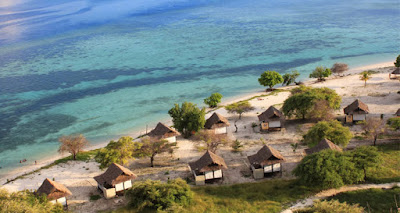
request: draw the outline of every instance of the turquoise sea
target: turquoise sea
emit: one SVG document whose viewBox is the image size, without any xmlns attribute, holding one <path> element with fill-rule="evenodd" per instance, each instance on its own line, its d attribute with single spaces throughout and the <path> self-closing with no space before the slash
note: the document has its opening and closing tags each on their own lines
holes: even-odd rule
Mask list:
<svg viewBox="0 0 400 213">
<path fill-rule="evenodd" d="M 6 174 L 9 170 L 23 166 L 18 160 L 26 158 L 29 163 L 55 154 L 58 147 L 57 137 L 68 134 L 82 133 L 94 144 L 102 142 L 143 129 L 148 125 L 153 128 L 159 120 L 168 120 L 167 110 L 175 103 L 190 101 L 202 105 L 202 99 L 214 92 L 221 92 L 226 98 L 261 89 L 256 79 L 264 70 L 275 70 L 283 73 L 296 69 L 301 72 L 303 80 L 312 69 L 319 65 L 330 66 L 337 61 L 347 63 L 352 67 L 393 60 L 400 52 L 400 0 L 366 0 L 362 1 L 346 0 L 331 1 L 321 0 L 108 0 L 0 0 L 0 168 L 0 176 Z"/>
</svg>

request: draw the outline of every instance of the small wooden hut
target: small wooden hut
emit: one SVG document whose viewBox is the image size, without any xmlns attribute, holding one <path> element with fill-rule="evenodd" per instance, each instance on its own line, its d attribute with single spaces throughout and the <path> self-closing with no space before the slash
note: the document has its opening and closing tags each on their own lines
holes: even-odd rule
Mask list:
<svg viewBox="0 0 400 213">
<path fill-rule="evenodd" d="M 400 107 L 395 114 L 397 117 L 400 117 Z"/>
<path fill-rule="evenodd" d="M 263 178 L 267 175 L 272 174 L 277 172 L 281 172 L 282 168 L 281 163 L 285 160 L 281 153 L 273 148 L 266 145 L 264 145 L 256 154 L 249 156 L 248 157 L 253 175 L 254 179 L 259 179 Z"/>
<path fill-rule="evenodd" d="M 192 172 L 195 178 L 196 185 L 203 185 L 208 181 L 214 180 L 217 179 L 221 179 L 223 178 L 223 174 L 222 170 L 227 168 L 227 166 L 223 158 L 207 150 L 205 154 L 199 159 L 197 161 L 191 162 L 189 164 L 190 169 Z"/>
<path fill-rule="evenodd" d="M 159 122 L 155 128 L 150 132 L 148 134 L 149 138 L 150 137 L 161 139 L 164 139 L 171 143 L 176 142 L 176 136 L 180 135 L 180 133 L 175 130 L 176 129 L 171 128 L 160 122 Z"/>
<path fill-rule="evenodd" d="M 68 196 L 72 195 L 72 194 L 69 189 L 68 189 L 63 185 L 47 178 L 46 178 L 36 192 L 37 195 L 46 195 L 48 200 L 53 203 L 59 203 L 64 206 L 68 206 L 67 197 Z"/>
<path fill-rule="evenodd" d="M 213 113 L 211 117 L 206 120 L 205 127 L 207 129 L 214 130 L 215 134 L 227 134 L 227 127 L 231 125 L 230 124 L 228 120 L 224 117 L 221 115 L 217 113 Z"/>
<path fill-rule="evenodd" d="M 281 111 L 280 111 L 273 106 L 270 106 L 268 109 L 259 115 L 258 116 L 259 120 L 261 123 L 261 129 L 262 131 L 273 130 L 281 130 L 283 119 L 284 117 Z"/>
<path fill-rule="evenodd" d="M 396 69 L 389 74 L 389 78 L 392 79 L 396 79 L 400 77 L 400 68 L 397 67 Z"/>
<path fill-rule="evenodd" d="M 123 194 L 124 191 L 132 187 L 132 182 L 137 176 L 128 169 L 118 164 L 114 163 L 112 163 L 104 173 L 98 176 L 94 177 L 94 178 L 98 184 L 98 188 L 103 192 L 105 198 L 108 199 L 115 197 L 118 194 Z"/>
<path fill-rule="evenodd" d="M 305 149 L 305 153 L 308 155 L 321 151 L 327 149 L 335 150 L 336 151 L 340 151 L 341 153 L 342 149 L 340 147 L 329 140 L 325 138 L 324 138 L 315 146 L 311 148 L 307 149 Z"/>
<path fill-rule="evenodd" d="M 355 101 L 346 107 L 344 108 L 344 112 L 346 115 L 346 123 L 350 123 L 360 121 L 366 120 L 366 114 L 370 113 L 369 112 L 368 106 L 364 103 L 362 102 L 358 99 L 355 100 Z"/>
</svg>

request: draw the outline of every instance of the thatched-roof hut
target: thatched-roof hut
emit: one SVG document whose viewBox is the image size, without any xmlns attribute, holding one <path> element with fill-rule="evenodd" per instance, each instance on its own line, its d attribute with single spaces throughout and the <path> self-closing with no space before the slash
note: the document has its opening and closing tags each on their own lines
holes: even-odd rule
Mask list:
<svg viewBox="0 0 400 213">
<path fill-rule="evenodd" d="M 400 117 L 400 107 L 395 114 L 396 116 Z"/>
<path fill-rule="evenodd" d="M 344 112 L 347 116 L 346 117 L 346 122 L 349 123 L 357 121 L 362 121 L 366 119 L 366 114 L 370 113 L 369 112 L 368 106 L 364 103 L 362 102 L 358 99 L 355 100 L 355 101 L 346 107 L 344 108 Z"/>
<path fill-rule="evenodd" d="M 190 161 L 189 166 L 194 175 L 196 181 L 196 185 L 204 185 L 207 180 L 220 179 L 223 177 L 222 169 L 227 169 L 227 166 L 223 158 L 215 154 L 208 150 L 207 150 L 205 154 L 199 159 L 197 161 L 191 162 Z"/>
<path fill-rule="evenodd" d="M 305 149 L 306 154 L 308 155 L 321 151 L 325 149 L 329 149 L 342 152 L 341 151 L 343 150 L 340 147 L 329 140 L 325 138 L 324 138 L 315 146 L 311 148 L 307 149 Z"/>
<path fill-rule="evenodd" d="M 266 174 L 268 174 L 281 171 L 281 163 L 285 160 L 281 153 L 275 149 L 269 146 L 265 145 L 255 154 L 248 157 L 253 174 L 254 178 L 257 179 L 263 178 Z"/>
<path fill-rule="evenodd" d="M 132 172 L 128 169 L 118 164 L 114 163 L 112 163 L 104 173 L 98 176 L 94 177 L 94 178 L 98 184 L 98 188 L 102 190 L 104 194 L 104 195 L 107 199 L 115 197 L 117 193 L 123 193 L 123 191 L 132 187 L 132 182 L 137 176 Z"/>
<path fill-rule="evenodd" d="M 160 139 L 164 139 L 170 142 L 176 142 L 176 136 L 180 135 L 180 133 L 174 129 L 169 127 L 164 124 L 160 122 L 159 122 L 155 128 L 150 132 L 148 134 L 149 137 L 152 137 Z"/>
<path fill-rule="evenodd" d="M 37 195 L 46 195 L 48 200 L 53 203 L 59 203 L 64 206 L 67 206 L 68 204 L 67 200 L 67 196 L 73 195 L 72 194 L 69 189 L 68 189 L 63 185 L 47 178 L 46 178 L 36 192 Z"/>
<path fill-rule="evenodd" d="M 227 127 L 231 125 L 230 124 L 228 120 L 224 117 L 221 115 L 217 113 L 213 113 L 211 117 L 206 120 L 205 127 L 207 129 L 213 129 L 215 132 L 215 134 L 226 134 L 227 132 Z"/>
<path fill-rule="evenodd" d="M 261 130 L 280 130 L 282 126 L 282 122 L 284 117 L 282 112 L 277 109 L 273 106 L 270 106 L 268 109 L 259 115 L 258 116 L 259 120 L 261 123 Z"/>
</svg>

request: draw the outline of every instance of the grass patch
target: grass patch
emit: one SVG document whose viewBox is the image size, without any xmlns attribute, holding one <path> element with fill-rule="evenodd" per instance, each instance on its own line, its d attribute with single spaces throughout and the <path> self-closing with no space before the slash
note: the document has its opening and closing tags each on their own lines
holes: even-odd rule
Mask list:
<svg viewBox="0 0 400 213">
<path fill-rule="evenodd" d="M 90 197 L 90 201 L 95 201 L 100 199 L 102 197 L 99 195 L 91 195 Z"/>
<path fill-rule="evenodd" d="M 373 183 L 384 183 L 400 181 L 400 143 L 395 143 L 391 144 L 386 144 L 378 145 L 377 147 L 380 152 L 382 161 L 378 167 L 372 168 L 367 169 L 367 177 L 366 181 Z"/>
<path fill-rule="evenodd" d="M 391 189 L 376 189 L 360 190 L 341 193 L 335 196 L 328 198 L 328 200 L 333 200 L 331 199 L 337 200 L 340 202 L 345 202 L 351 204 L 358 204 L 365 208 L 366 212 L 383 213 L 393 212 L 397 212 L 396 207 L 395 197 L 396 197 L 398 205 L 400 200 L 400 187 L 396 187 Z"/>
<path fill-rule="evenodd" d="M 194 187 L 192 189 L 195 194 L 193 204 L 181 212 L 279 212 L 290 203 L 306 197 L 319 191 L 318 189 L 305 187 L 298 184 L 296 180 L 268 180 L 261 182 L 237 184 L 226 186 L 212 186 Z"/>
</svg>

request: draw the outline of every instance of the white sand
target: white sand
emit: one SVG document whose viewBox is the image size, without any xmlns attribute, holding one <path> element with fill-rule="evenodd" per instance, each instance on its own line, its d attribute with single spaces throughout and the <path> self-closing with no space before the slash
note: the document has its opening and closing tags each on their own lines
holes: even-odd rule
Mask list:
<svg viewBox="0 0 400 213">
<path fill-rule="evenodd" d="M 237 115 L 229 114 L 222 108 L 215 111 L 227 117 L 231 125 L 228 129 L 228 135 L 233 139 L 239 139 L 245 145 L 242 153 L 232 153 L 230 147 L 223 147 L 216 153 L 224 158 L 229 168 L 225 173 L 225 178 L 222 184 L 228 184 L 242 182 L 250 182 L 254 181 L 249 174 L 247 156 L 255 153 L 262 145 L 260 138 L 266 143 L 279 150 L 286 159 L 283 178 L 291 178 L 291 171 L 302 158 L 304 147 L 300 146 L 294 154 L 289 144 L 300 141 L 302 134 L 312 125 L 306 124 L 294 124 L 286 125 L 282 131 L 265 134 L 260 134 L 258 128 L 253 129 L 250 125 L 254 122 L 258 123 L 257 115 L 273 104 L 279 109 L 285 99 L 289 96 L 290 92 L 281 92 L 276 95 L 272 95 L 249 101 L 256 108 L 251 112 L 245 113 L 239 121 Z M 70 162 L 66 164 L 61 164 L 24 177 L 3 186 L 10 191 L 17 191 L 25 189 L 37 189 L 45 178 L 52 178 L 68 187 L 74 195 L 69 198 L 71 209 L 77 212 L 92 212 L 122 205 L 127 201 L 123 198 L 108 200 L 89 201 L 90 194 L 98 194 L 93 177 L 101 173 L 96 162 Z M 342 77 L 334 77 L 324 82 L 316 83 L 310 79 L 306 84 L 315 87 L 330 87 L 344 97 L 341 108 L 336 114 L 340 115 L 344 114 L 342 109 L 357 98 L 368 104 L 371 114 L 379 115 L 384 113 L 386 117 L 392 116 L 400 107 L 400 97 L 397 93 L 400 88 L 400 82 L 396 80 L 390 80 L 387 75 L 391 68 L 378 69 L 376 67 L 391 66 L 393 62 L 353 69 L 350 73 L 356 73 L 368 69 L 372 69 L 384 72 L 373 75 L 364 88 L 364 82 L 360 80 L 358 75 L 354 75 Z M 178 177 L 185 178 L 191 176 L 186 163 L 198 159 L 203 154 L 197 151 L 192 141 L 178 138 L 178 148 L 173 156 L 165 154 L 156 157 L 156 168 L 149 168 L 149 159 L 134 160 L 129 167 L 138 175 L 138 180 L 153 179 L 165 180 Z M 225 104 L 247 99 L 253 96 L 267 94 L 264 92 L 258 92 L 254 94 L 250 94 L 223 103 Z M 235 121 L 239 131 L 235 133 Z M 294 87 L 290 86 L 281 89 L 289 89 Z"/>
</svg>

